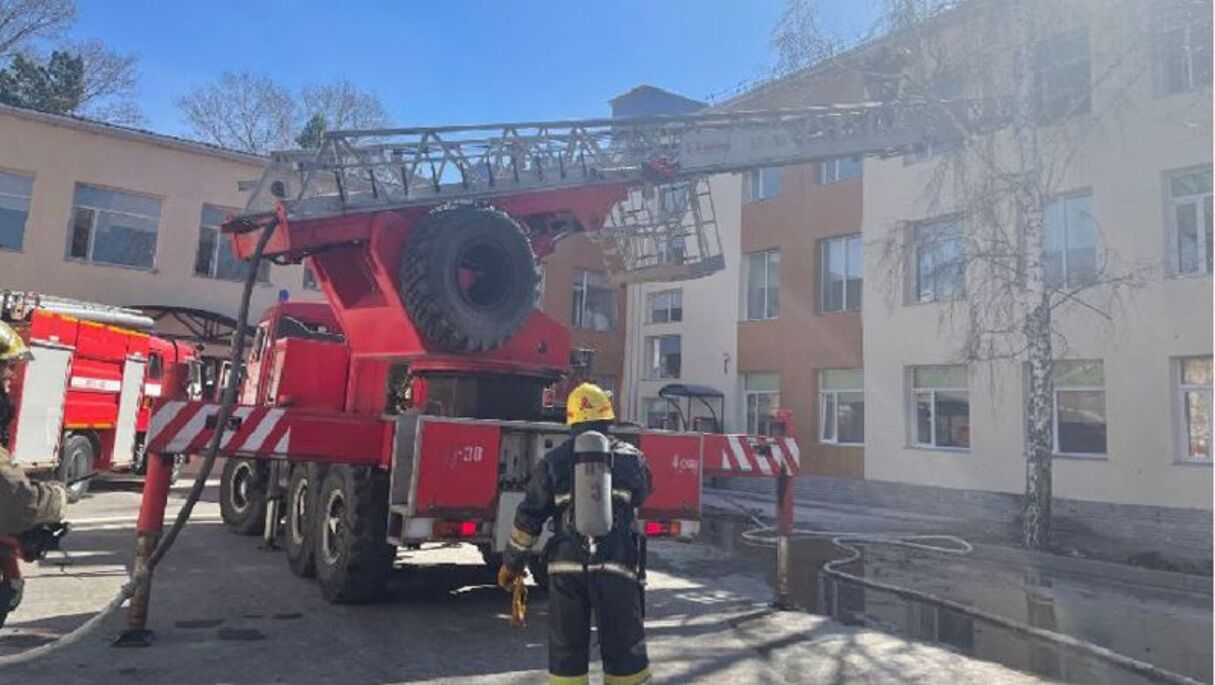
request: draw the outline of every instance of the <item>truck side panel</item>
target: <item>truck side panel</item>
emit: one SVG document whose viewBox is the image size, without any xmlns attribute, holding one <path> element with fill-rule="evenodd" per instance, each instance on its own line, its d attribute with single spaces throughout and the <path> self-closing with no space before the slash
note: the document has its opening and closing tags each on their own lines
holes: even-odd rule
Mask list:
<svg viewBox="0 0 1215 685">
<path fill-rule="evenodd" d="M 62 432 L 66 394 L 72 358 L 72 349 L 45 345 L 32 340 L 31 348 L 35 358 L 25 365 L 15 403 L 19 412 L 14 425 L 12 452 L 15 462 L 28 466 L 53 464 L 56 459 Z"/>
</svg>

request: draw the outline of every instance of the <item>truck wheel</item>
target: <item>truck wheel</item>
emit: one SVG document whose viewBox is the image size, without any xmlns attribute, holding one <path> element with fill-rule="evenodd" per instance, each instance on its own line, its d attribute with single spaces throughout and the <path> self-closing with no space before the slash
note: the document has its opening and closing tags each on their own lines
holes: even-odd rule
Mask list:
<svg viewBox="0 0 1215 685">
<path fill-rule="evenodd" d="M 316 476 L 317 470 L 314 466 L 307 464 L 296 464 L 292 470 L 285 501 L 285 547 L 287 560 L 291 571 L 300 577 L 313 577 L 315 573 L 315 551 L 312 515 L 315 508 L 315 494 L 318 484 Z"/>
<path fill-rule="evenodd" d="M 530 243 L 521 227 L 505 213 L 486 207 L 457 206 L 436 211 L 425 217 L 406 244 L 398 277 L 399 290 L 415 327 L 427 341 L 448 351 L 471 352 L 491 350 L 500 346 L 516 332 L 533 309 L 537 278 L 534 254 Z"/>
<path fill-rule="evenodd" d="M 88 492 L 90 480 L 83 480 L 93 472 L 96 453 L 93 442 L 86 435 L 74 434 L 67 437 L 63 444 L 57 476 L 67 487 L 68 502 L 73 503 L 78 502 Z"/>
<path fill-rule="evenodd" d="M 395 548 L 386 542 L 387 524 L 388 482 L 386 475 L 370 468 L 338 465 L 329 470 L 318 493 L 313 521 L 315 538 L 316 576 L 324 598 L 329 602 L 340 603 L 364 602 L 376 598 L 383 592 L 395 555 Z"/>
<path fill-rule="evenodd" d="M 220 493 L 220 507 L 222 521 L 234 532 L 241 535 L 257 535 L 263 532 L 264 527 L 267 486 L 265 474 L 254 460 L 229 458 L 226 462 L 221 476 Z"/>
</svg>

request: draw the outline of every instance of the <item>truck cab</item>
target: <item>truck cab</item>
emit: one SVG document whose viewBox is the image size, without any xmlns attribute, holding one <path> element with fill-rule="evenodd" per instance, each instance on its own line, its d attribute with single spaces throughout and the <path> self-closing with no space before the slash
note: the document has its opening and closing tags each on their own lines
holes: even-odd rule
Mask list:
<svg viewBox="0 0 1215 685">
<path fill-rule="evenodd" d="M 331 308 L 325 303 L 282 302 L 267 309 L 256 328 L 246 361 L 246 371 L 238 398 L 242 405 L 311 406 L 339 409 L 343 408 L 346 384 L 344 378 L 348 365 L 349 351 L 339 323 Z M 288 368 L 294 369 L 295 373 L 283 373 Z"/>
</svg>

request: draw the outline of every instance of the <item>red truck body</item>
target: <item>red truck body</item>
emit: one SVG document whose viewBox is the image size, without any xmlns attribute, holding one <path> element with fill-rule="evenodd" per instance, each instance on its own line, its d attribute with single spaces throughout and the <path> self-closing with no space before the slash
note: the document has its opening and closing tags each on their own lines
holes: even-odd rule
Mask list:
<svg viewBox="0 0 1215 685">
<path fill-rule="evenodd" d="M 34 359 L 19 367 L 10 390 L 16 411 L 11 427 L 8 447 L 16 463 L 30 470 L 61 469 L 60 475 L 86 476 L 89 470 L 106 471 L 129 469 L 135 465 L 151 413 L 151 399 L 159 397 L 185 399 L 193 350 L 135 329 L 85 318 L 95 311 L 103 320 L 108 310 L 102 306 L 72 302 L 65 310 L 43 305 L 41 295 L 3 292 L 5 318 L 28 343 Z M 62 447 L 77 436 L 79 467 L 70 474 L 63 473 Z"/>
</svg>

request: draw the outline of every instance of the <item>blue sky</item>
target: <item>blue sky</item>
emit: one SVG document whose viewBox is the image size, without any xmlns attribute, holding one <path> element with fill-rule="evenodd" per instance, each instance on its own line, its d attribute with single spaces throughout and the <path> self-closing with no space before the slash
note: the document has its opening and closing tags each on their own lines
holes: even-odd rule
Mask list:
<svg viewBox="0 0 1215 685">
<path fill-rule="evenodd" d="M 763 75 L 773 58 L 768 39 L 785 0 L 554 0 L 393 2 L 365 0 L 318 2 L 213 0 L 186 2 L 155 0 L 78 0 L 79 18 L 71 34 L 77 38 L 100 38 L 119 51 L 138 54 L 141 76 L 139 100 L 151 129 L 173 134 L 189 133 L 174 104 L 183 93 L 227 70 L 263 70 L 290 87 L 342 77 L 379 94 L 398 126 L 605 115 L 608 99 L 644 82 L 702 99 Z M 824 23 L 851 33 L 864 28 L 873 0 L 822 0 Z"/>
</svg>

